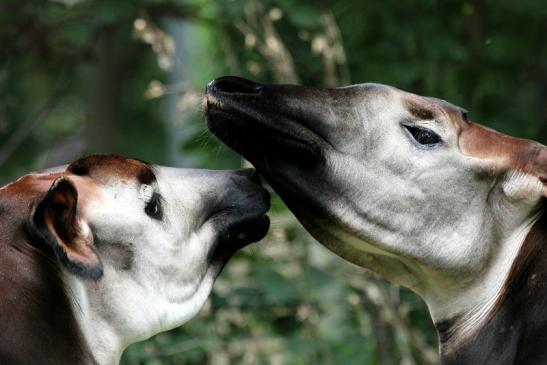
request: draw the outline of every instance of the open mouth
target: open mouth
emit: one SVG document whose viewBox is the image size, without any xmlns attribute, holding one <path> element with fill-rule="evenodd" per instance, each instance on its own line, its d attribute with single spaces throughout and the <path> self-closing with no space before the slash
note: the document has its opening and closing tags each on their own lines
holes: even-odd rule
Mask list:
<svg viewBox="0 0 547 365">
<path fill-rule="evenodd" d="M 270 101 L 264 98 L 262 86 L 243 79 L 230 77 L 218 79 L 208 85 L 206 93 L 206 108 L 205 112 L 209 129 L 228 146 L 254 163 L 260 163 L 265 156 L 286 160 L 295 163 L 305 164 L 316 161 L 320 156 L 320 137 L 304 126 L 281 113 L 268 110 L 274 107 Z"/>
</svg>

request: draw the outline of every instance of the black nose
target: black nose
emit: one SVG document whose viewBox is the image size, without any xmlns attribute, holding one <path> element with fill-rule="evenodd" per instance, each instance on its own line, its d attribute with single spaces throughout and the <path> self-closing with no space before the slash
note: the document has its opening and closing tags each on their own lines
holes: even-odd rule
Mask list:
<svg viewBox="0 0 547 365">
<path fill-rule="evenodd" d="M 210 82 L 207 86 L 207 92 L 216 92 L 246 94 L 255 94 L 259 93 L 263 85 L 254 82 L 243 78 L 232 76 L 225 76 L 216 79 Z"/>
</svg>

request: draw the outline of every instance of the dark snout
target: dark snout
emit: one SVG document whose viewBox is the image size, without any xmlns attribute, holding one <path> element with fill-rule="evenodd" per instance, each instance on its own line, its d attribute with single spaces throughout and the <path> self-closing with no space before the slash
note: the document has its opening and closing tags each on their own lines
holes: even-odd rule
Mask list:
<svg viewBox="0 0 547 365">
<path fill-rule="evenodd" d="M 332 162 L 340 162 L 347 154 L 346 148 L 350 148 L 352 143 L 362 149 L 362 127 L 356 106 L 363 95 L 363 86 L 340 88 L 314 88 L 292 85 L 274 85 L 262 84 L 236 77 L 222 77 L 208 84 L 206 92 L 206 116 L 209 129 L 221 140 L 252 163 L 298 218 L 304 216 L 304 212 L 314 212 L 314 220 L 321 214 L 325 215 L 324 202 L 331 201 L 330 177 Z"/>
<path fill-rule="evenodd" d="M 222 239 L 231 243 L 232 248 L 238 248 L 261 239 L 265 236 L 269 228 L 269 219 L 266 214 L 270 207 L 270 194 L 262 187 L 260 177 L 255 169 L 243 169 L 239 170 L 224 172 L 220 189 L 214 193 L 215 197 L 208 202 L 211 209 L 208 220 L 212 220 L 217 225 Z"/>
<path fill-rule="evenodd" d="M 324 115 L 328 115 L 319 90 L 295 85 L 266 85 L 237 77 L 225 76 L 208 83 L 206 94 L 206 115 L 209 129 L 232 149 L 241 154 L 255 164 L 260 164 L 266 158 L 281 159 L 303 165 L 310 165 L 320 161 L 326 149 L 330 148 L 330 142 L 325 136 L 333 133 L 327 125 Z"/>
<path fill-rule="evenodd" d="M 197 204 L 196 209 L 199 216 L 196 220 L 199 229 L 205 227 L 212 228 L 216 239 L 213 249 L 209 254 L 209 265 L 215 269 L 216 276 L 236 251 L 254 242 L 261 240 L 268 233 L 270 222 L 266 214 L 270 207 L 270 195 L 267 190 L 262 187 L 260 175 L 253 169 L 229 170 L 199 170 L 188 170 L 185 174 L 187 178 L 186 184 L 194 185 L 199 195 L 201 204 Z"/>
</svg>

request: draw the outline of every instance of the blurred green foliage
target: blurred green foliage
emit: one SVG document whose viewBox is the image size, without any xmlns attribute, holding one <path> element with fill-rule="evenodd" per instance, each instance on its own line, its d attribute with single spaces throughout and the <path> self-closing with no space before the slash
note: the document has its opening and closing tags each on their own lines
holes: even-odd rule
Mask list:
<svg viewBox="0 0 547 365">
<path fill-rule="evenodd" d="M 206 133 L 200 112 L 200 95 L 208 81 L 223 74 L 236 74 L 266 82 L 291 82 L 329 86 L 362 82 L 387 83 L 409 91 L 444 98 L 469 110 L 471 119 L 517 136 L 547 142 L 547 60 L 545 36 L 547 29 L 547 6 L 543 0 L 499 1 L 475 0 L 414 0 L 410 1 L 340 0 L 307 1 L 287 0 L 232 0 L 228 1 L 176 0 L 93 1 L 89 0 L 2 0 L 0 8 L 0 183 L 6 183 L 29 171 L 65 163 L 89 153 L 118 153 L 164 164 L 220 168 L 240 167 L 242 160 Z M 184 326 L 127 349 L 122 364 L 436 364 L 436 336 L 424 304 L 410 291 L 392 286 L 330 254 L 303 231 L 277 197 L 272 211 L 273 228 L 265 241 L 240 253 L 227 266 L 201 315 Z"/>
</svg>

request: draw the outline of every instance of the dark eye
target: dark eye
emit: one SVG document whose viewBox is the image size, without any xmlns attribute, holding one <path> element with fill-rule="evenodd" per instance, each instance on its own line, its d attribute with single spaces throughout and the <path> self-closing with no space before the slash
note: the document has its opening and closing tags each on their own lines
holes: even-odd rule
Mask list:
<svg viewBox="0 0 547 365">
<path fill-rule="evenodd" d="M 434 132 L 426 128 L 419 127 L 413 126 L 405 126 L 404 127 L 416 142 L 421 145 L 426 146 L 430 146 L 435 145 L 441 142 L 441 138 Z"/>
<path fill-rule="evenodd" d="M 161 203 L 161 197 L 158 193 L 154 193 L 152 197 L 145 207 L 145 213 L 149 216 L 154 219 L 161 220 L 163 215 Z"/>
</svg>

